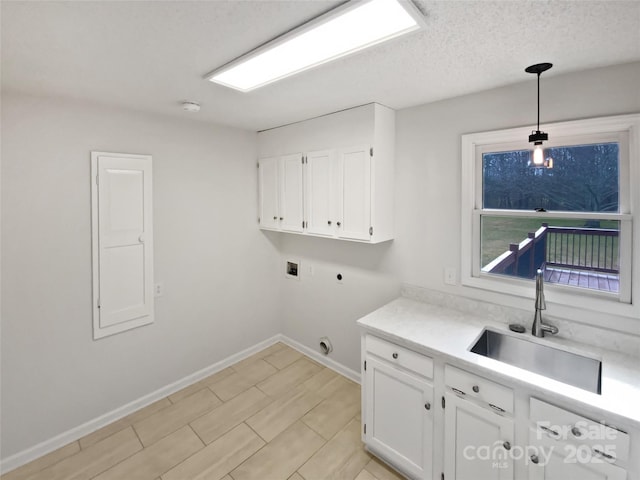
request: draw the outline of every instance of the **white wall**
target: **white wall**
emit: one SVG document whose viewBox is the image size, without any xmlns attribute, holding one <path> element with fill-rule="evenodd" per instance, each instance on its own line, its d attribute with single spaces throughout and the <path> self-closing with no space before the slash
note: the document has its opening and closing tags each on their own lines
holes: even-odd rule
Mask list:
<svg viewBox="0 0 640 480">
<path fill-rule="evenodd" d="M 395 240 L 390 244 L 371 246 L 284 235 L 280 248 L 282 256 L 295 255 L 314 265 L 317 273 L 310 281 L 301 280 L 299 284 L 283 281 L 283 302 L 290 304 L 282 310 L 285 334 L 315 349 L 320 334 L 328 335 L 337 344 L 332 357 L 353 369 L 359 370 L 357 318 L 381 305 L 398 294 L 398 282 L 531 310 L 531 301 L 481 291 L 467 287 L 444 285 L 443 269 L 454 266 L 460 278 L 460 186 L 461 182 L 460 135 L 468 133 L 527 125 L 535 123 L 536 91 L 534 77 L 525 82 L 484 92 L 398 111 L 396 118 L 396 177 Z M 543 77 L 541 86 L 542 102 L 541 118 L 543 123 L 640 111 L 640 63 L 576 73 Z M 348 267 L 352 280 L 338 287 L 333 280 L 335 271 Z"/>
<path fill-rule="evenodd" d="M 276 316 L 279 284 L 264 279 L 276 278 L 276 239 L 268 239 L 256 226 L 256 133 L 192 121 L 160 117 L 71 102 L 3 93 L 2 104 L 2 398 L 2 453 L 3 459 L 140 397 L 280 332 L 280 319 Z M 154 188 L 155 278 L 164 284 L 165 295 L 156 299 L 154 324 L 93 342 L 91 297 L 90 150 L 146 154 L 153 155 Z"/>
</svg>

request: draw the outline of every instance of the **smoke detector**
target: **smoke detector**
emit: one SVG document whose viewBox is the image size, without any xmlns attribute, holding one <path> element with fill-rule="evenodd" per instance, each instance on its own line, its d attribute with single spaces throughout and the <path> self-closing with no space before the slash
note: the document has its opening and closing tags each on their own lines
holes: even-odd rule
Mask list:
<svg viewBox="0 0 640 480">
<path fill-rule="evenodd" d="M 184 101 L 182 104 L 183 109 L 188 112 L 194 113 L 200 111 L 201 107 L 199 103 L 188 101 Z"/>
</svg>

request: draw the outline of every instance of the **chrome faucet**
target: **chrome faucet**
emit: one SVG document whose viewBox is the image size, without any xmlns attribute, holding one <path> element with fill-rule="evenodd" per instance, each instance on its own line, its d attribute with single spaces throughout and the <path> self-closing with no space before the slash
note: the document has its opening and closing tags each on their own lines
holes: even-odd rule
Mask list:
<svg viewBox="0 0 640 480">
<path fill-rule="evenodd" d="M 558 327 L 543 323 L 541 311 L 546 309 L 546 304 L 544 294 L 544 285 L 543 271 L 539 268 L 536 273 L 536 286 L 535 307 L 535 311 L 532 329 L 532 335 L 540 338 L 544 337 L 545 332 L 552 334 L 558 334 Z"/>
</svg>

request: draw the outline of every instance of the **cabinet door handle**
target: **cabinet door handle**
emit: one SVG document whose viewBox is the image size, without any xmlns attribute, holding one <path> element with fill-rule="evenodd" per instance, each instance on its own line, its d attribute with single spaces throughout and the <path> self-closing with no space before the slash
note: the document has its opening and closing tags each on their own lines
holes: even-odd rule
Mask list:
<svg viewBox="0 0 640 480">
<path fill-rule="evenodd" d="M 550 428 L 541 425 L 538 427 L 544 431 L 549 434 L 555 437 L 558 437 L 559 435 L 560 434 L 556 431 Z"/>
<path fill-rule="evenodd" d="M 341 222 L 337 222 L 337 226 L 340 227 L 341 226 Z"/>
<path fill-rule="evenodd" d="M 283 217 L 279 217 L 279 220 L 282 221 L 283 219 Z"/>
<path fill-rule="evenodd" d="M 473 392 L 478 393 L 479 391 L 479 387 L 478 385 L 474 385 L 472 388 Z"/>
<path fill-rule="evenodd" d="M 539 459 L 537 455 L 531 455 L 530 459 L 533 464 L 537 464 L 539 463 Z"/>
<path fill-rule="evenodd" d="M 579 438 L 580 437 L 582 436 L 582 432 L 580 430 L 577 426 L 574 426 L 571 430 L 571 432 L 574 436 Z"/>
<path fill-rule="evenodd" d="M 614 458 L 614 456 L 603 452 L 600 450 L 595 448 L 593 449 L 594 453 L 595 453 L 603 457 L 608 460 L 613 460 Z"/>
<path fill-rule="evenodd" d="M 329 221 L 327 222 L 329 226 L 333 223 L 332 222 L 331 220 L 327 220 Z"/>
<path fill-rule="evenodd" d="M 426 410 L 430 410 L 431 409 L 431 405 L 428 401 L 426 404 L 425 402 L 425 408 Z"/>
<path fill-rule="evenodd" d="M 501 413 L 505 413 L 505 410 L 500 407 L 497 406 L 493 404 L 489 404 L 490 407 L 496 411 Z"/>
<path fill-rule="evenodd" d="M 396 359 L 398 358 L 398 353 L 394 352 L 392 355 L 393 358 Z"/>
<path fill-rule="evenodd" d="M 277 218 L 279 217 L 275 216 L 274 215 L 273 220 L 277 220 Z"/>
<path fill-rule="evenodd" d="M 456 388 L 452 387 L 452 391 L 457 394 L 463 396 L 467 394 L 463 391 Z"/>
<path fill-rule="evenodd" d="M 511 450 L 511 446 L 510 442 L 507 441 L 503 443 L 503 445 L 504 449 L 508 451 Z"/>
</svg>

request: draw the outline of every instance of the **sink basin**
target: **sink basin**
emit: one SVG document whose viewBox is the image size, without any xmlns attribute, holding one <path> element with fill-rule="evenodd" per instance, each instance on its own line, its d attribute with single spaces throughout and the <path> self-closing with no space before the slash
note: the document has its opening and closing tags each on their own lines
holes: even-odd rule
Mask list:
<svg viewBox="0 0 640 480">
<path fill-rule="evenodd" d="M 530 341 L 526 339 L 485 329 L 479 339 L 471 348 L 471 352 L 509 364 L 597 394 L 601 394 L 601 361 Z"/>
</svg>

